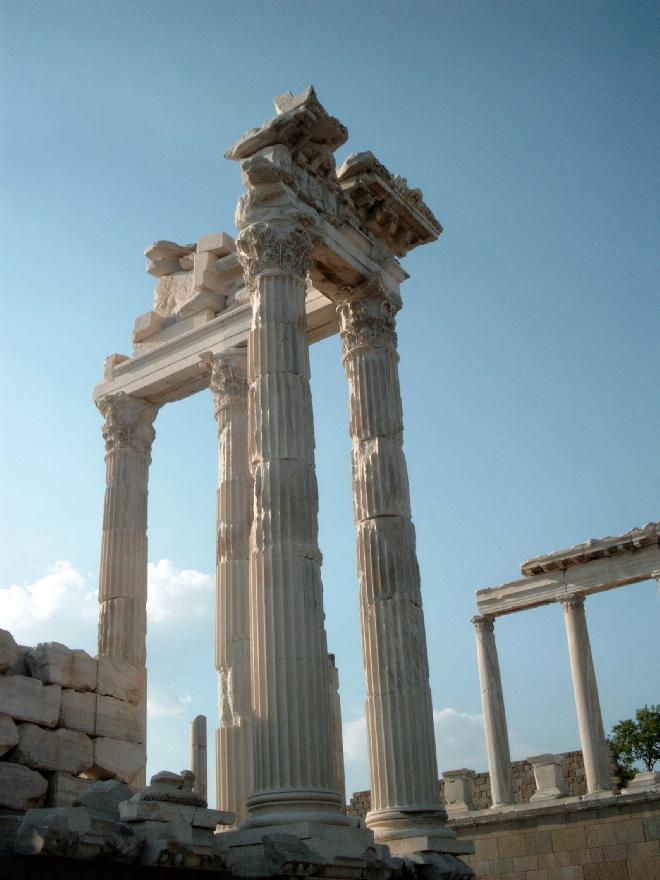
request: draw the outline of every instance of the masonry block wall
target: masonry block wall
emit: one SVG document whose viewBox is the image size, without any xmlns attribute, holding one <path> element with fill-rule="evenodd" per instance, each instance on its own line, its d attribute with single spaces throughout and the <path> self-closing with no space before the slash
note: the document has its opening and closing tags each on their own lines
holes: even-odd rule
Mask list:
<svg viewBox="0 0 660 880">
<path fill-rule="evenodd" d="M 568 798 L 586 794 L 586 779 L 582 754 L 579 750 L 562 754 L 564 775 L 566 783 L 566 791 Z M 514 803 L 519 804 L 528 803 L 536 789 L 532 765 L 526 760 L 512 762 Z M 474 810 L 487 809 L 492 805 L 489 772 L 476 773 L 473 781 L 474 787 Z M 361 791 L 353 794 L 346 810 L 350 815 L 364 817 L 371 807 L 370 791 Z M 620 782 L 614 757 L 610 753 L 610 764 L 613 787 L 618 790 Z M 444 780 L 439 780 L 440 794 L 444 797 Z"/>
<path fill-rule="evenodd" d="M 145 670 L 108 657 L 93 658 L 83 650 L 72 650 L 57 642 L 41 643 L 34 647 L 18 646 L 9 632 L 0 629 L 0 812 L 19 812 L 42 806 L 69 806 L 92 781 L 99 779 L 119 779 L 135 787 L 145 766 L 144 708 L 140 701 L 144 692 Z"/>
</svg>

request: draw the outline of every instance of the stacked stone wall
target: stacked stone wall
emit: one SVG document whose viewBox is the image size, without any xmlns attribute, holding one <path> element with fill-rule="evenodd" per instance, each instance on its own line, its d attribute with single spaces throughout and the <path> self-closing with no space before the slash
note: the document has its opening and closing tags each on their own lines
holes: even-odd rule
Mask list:
<svg viewBox="0 0 660 880">
<path fill-rule="evenodd" d="M 509 810 L 489 811 L 483 814 L 469 814 L 450 823 L 460 838 L 471 840 L 475 846 L 475 854 L 462 857 L 475 870 L 475 880 L 660 880 L 660 793 L 649 792 L 644 794 L 611 796 L 597 801 L 558 800 L 553 804 L 541 807 L 516 807 Z"/>
<path fill-rule="evenodd" d="M 57 642 L 41 643 L 34 647 L 18 646 L 9 632 L 0 629 L 0 813 L 20 812 L 40 806 L 67 806 L 84 793 L 93 780 L 118 779 L 134 787 L 139 784 L 145 765 L 144 707 L 141 702 L 144 693 L 145 669 L 107 657 L 93 658 L 83 650 L 72 650 Z"/>
<path fill-rule="evenodd" d="M 561 754 L 563 766 L 567 797 L 576 797 L 586 794 L 586 778 L 582 753 L 578 750 Z M 536 788 L 532 764 L 528 760 L 512 762 L 514 804 L 528 803 Z M 492 804 L 490 789 L 490 777 L 488 772 L 475 773 L 473 780 L 473 798 L 475 810 L 488 809 Z M 360 791 L 353 794 L 347 809 L 349 815 L 364 817 L 371 807 L 371 791 Z M 620 782 L 614 757 L 610 752 L 610 765 L 613 788 L 618 791 Z M 444 780 L 439 780 L 440 793 L 444 801 Z"/>
</svg>

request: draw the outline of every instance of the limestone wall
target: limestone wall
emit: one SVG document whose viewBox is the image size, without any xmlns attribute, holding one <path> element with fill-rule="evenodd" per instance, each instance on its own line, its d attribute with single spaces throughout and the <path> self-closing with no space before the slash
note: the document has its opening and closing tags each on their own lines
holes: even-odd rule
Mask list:
<svg viewBox="0 0 660 880">
<path fill-rule="evenodd" d="M 508 810 L 486 811 L 482 814 L 471 813 L 451 823 L 460 838 L 473 840 L 476 854 L 462 857 L 475 871 L 475 880 L 658 880 L 660 876 L 660 792 L 634 795 L 614 795 L 598 800 L 563 799 L 542 807 L 519 806 Z"/>
<path fill-rule="evenodd" d="M 586 780 L 582 753 L 578 750 L 562 754 L 564 776 L 566 784 L 566 793 L 569 798 L 586 794 Z M 519 804 L 528 803 L 536 789 L 532 765 L 526 760 L 512 762 L 514 803 Z M 490 779 L 488 772 L 481 772 L 474 775 L 474 810 L 486 809 L 491 806 Z M 355 816 L 365 816 L 371 805 L 370 791 L 360 791 L 353 794 L 347 809 L 348 813 Z M 620 781 L 612 754 L 610 760 L 613 788 L 618 789 Z M 444 796 L 444 780 L 439 780 L 440 793 Z"/>
<path fill-rule="evenodd" d="M 145 764 L 144 708 L 139 701 L 144 688 L 145 670 L 107 657 L 93 658 L 83 650 L 73 650 L 54 642 L 40 644 L 32 648 L 17 645 L 10 633 L 0 629 L 0 812 L 21 812 L 34 807 L 70 805 L 95 779 L 119 779 L 133 786 L 138 783 Z"/>
</svg>

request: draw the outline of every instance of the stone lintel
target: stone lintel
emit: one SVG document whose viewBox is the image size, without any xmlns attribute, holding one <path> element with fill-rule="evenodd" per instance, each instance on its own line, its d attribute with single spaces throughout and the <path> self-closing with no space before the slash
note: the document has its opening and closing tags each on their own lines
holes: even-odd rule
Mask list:
<svg viewBox="0 0 660 880">
<path fill-rule="evenodd" d="M 477 590 L 477 606 L 480 614 L 494 616 L 511 613 L 568 599 L 577 594 L 585 596 L 629 584 L 651 579 L 660 568 L 660 547 L 656 544 L 629 550 L 607 558 L 599 558 L 561 570 L 555 570 L 521 579 L 490 588 Z"/>
<path fill-rule="evenodd" d="M 634 551 L 647 546 L 657 546 L 660 542 L 660 522 L 651 522 L 640 528 L 636 528 L 617 536 L 608 536 L 598 539 L 592 539 L 569 548 L 556 551 L 521 562 L 520 570 L 523 575 L 531 576 L 551 571 L 562 570 L 596 560 Z"/>
</svg>

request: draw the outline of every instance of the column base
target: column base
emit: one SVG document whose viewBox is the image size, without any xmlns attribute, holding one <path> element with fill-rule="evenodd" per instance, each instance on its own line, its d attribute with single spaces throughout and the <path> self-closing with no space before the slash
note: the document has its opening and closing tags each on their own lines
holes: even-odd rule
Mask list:
<svg viewBox="0 0 660 880">
<path fill-rule="evenodd" d="M 316 821 L 302 821 L 255 827 L 245 827 L 246 823 L 238 830 L 219 833 L 216 837 L 221 844 L 228 847 L 232 854 L 232 873 L 241 876 L 269 876 L 275 874 L 319 875 L 322 870 L 324 878 L 334 876 L 333 865 L 339 870 L 337 876 L 351 877 L 350 866 L 355 866 L 355 877 L 363 877 L 366 868 L 370 865 L 385 861 L 390 857 L 386 846 L 375 846 L 373 834 L 355 819 L 344 816 L 348 824 L 340 825 Z"/>
<path fill-rule="evenodd" d="M 606 798 L 611 798 L 615 793 L 611 788 L 609 789 L 601 789 L 592 791 L 585 794 L 581 796 L 581 800 L 585 801 L 588 800 L 596 800 Z"/>
<path fill-rule="evenodd" d="M 386 844 L 394 856 L 409 858 L 415 861 L 425 860 L 433 854 L 474 854 L 474 845 L 471 841 L 459 840 L 455 831 L 446 825 L 447 815 L 445 810 L 435 805 L 431 805 L 425 809 L 422 805 L 417 809 L 392 809 L 369 812 L 366 818 L 367 827 L 373 832 L 376 843 Z"/>
<path fill-rule="evenodd" d="M 353 822 L 342 809 L 342 803 L 338 793 L 332 790 L 294 789 L 261 791 L 250 795 L 247 800 L 247 806 L 250 814 L 240 825 L 240 830 L 272 828 L 300 823 L 320 823 L 325 825 L 350 827 Z"/>
</svg>

